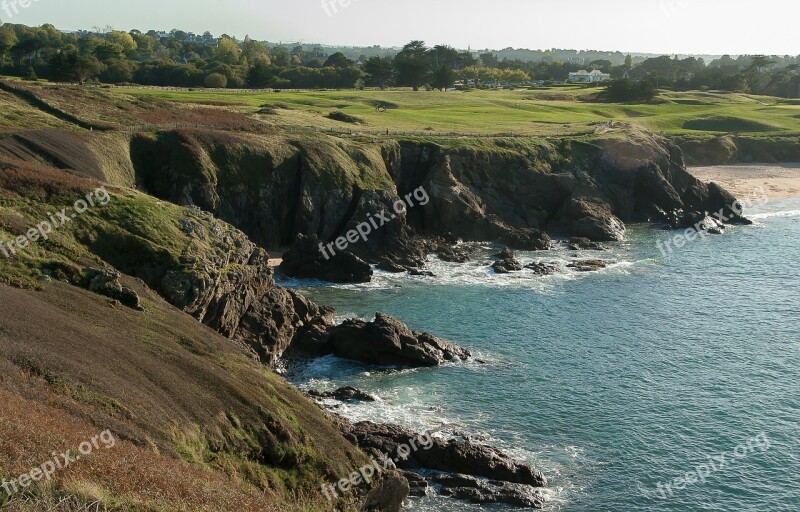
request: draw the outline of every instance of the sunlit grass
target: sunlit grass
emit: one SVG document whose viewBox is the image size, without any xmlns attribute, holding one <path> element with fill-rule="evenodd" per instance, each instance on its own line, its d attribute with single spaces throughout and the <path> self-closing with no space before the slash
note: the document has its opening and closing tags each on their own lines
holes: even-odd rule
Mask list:
<svg viewBox="0 0 800 512">
<path fill-rule="evenodd" d="M 565 86 L 530 90 L 489 90 L 462 92 L 391 90 L 292 92 L 240 92 L 220 90 L 177 90 L 137 88 L 115 89 L 116 94 L 147 96 L 178 102 L 228 104 L 240 111 L 254 114 L 264 107 L 274 107 L 273 112 L 260 118 L 277 125 L 351 129 L 359 132 L 416 131 L 483 133 L 511 133 L 529 135 L 552 135 L 584 132 L 589 123 L 614 121 L 627 122 L 670 135 L 736 133 L 759 135 L 783 135 L 800 133 L 800 105 L 776 98 L 715 91 L 662 92 L 654 103 L 612 104 L 590 101 L 599 89 Z M 365 120 L 367 125 L 358 127 L 324 118 L 331 110 L 340 110 Z M 388 105 L 387 111 L 377 111 L 375 105 Z"/>
</svg>

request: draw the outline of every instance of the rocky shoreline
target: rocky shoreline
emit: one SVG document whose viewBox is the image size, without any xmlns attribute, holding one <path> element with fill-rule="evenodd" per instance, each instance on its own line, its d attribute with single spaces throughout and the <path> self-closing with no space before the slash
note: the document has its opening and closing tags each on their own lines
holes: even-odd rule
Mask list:
<svg viewBox="0 0 800 512">
<path fill-rule="evenodd" d="M 513 250 L 544 251 L 561 241 L 572 251 L 603 251 L 603 242 L 624 240 L 626 223 L 650 223 L 669 229 L 684 229 L 718 211 L 733 223 L 748 222 L 733 209 L 736 199 L 718 185 L 704 183 L 687 173 L 680 149 L 668 140 L 635 128 L 621 125 L 585 138 L 476 140 L 469 146 L 448 146 L 415 140 L 387 141 L 379 144 L 323 137 L 317 140 L 196 130 L 131 135 L 129 153 L 115 160 L 129 160 L 136 188 L 163 201 L 183 206 L 170 240 L 149 240 L 161 232 L 103 227 L 79 240 L 99 259 L 116 269 L 90 267 L 73 282 L 139 311 L 141 304 L 133 291 L 119 283 L 120 272 L 139 279 L 171 304 L 249 351 L 271 369 L 285 356 L 310 358 L 332 355 L 378 366 L 427 367 L 470 360 L 470 350 L 427 333 L 412 331 L 399 320 L 379 312 L 373 321 L 349 320 L 337 325 L 332 308 L 316 304 L 294 291 L 277 285 L 267 250 L 290 245 L 280 268 L 286 275 L 335 282 L 365 282 L 371 278 L 374 266 L 392 272 L 424 273 L 423 265 L 431 253 L 446 261 L 470 261 L 474 247 L 462 242 L 490 242 L 506 247 L 491 265 L 498 274 L 524 271 Z M 540 508 L 545 477 L 529 466 L 509 459 L 503 452 L 466 440 L 436 440 L 433 447 L 397 464 L 402 472 L 368 499 L 379 500 L 436 485 L 442 494 L 479 503 L 505 503 Z M 350 424 L 338 418 L 341 433 L 368 453 L 391 451 L 413 433 L 395 425 Z M 353 232 L 365 219 L 394 211 L 391 218 L 371 235 L 328 258 L 318 247 Z M 605 267 L 606 262 L 578 254 L 569 270 L 588 273 Z M 399 212 L 396 203 L 416 190 L 424 190 L 427 200 Z M 558 271 L 552 262 L 540 261 L 527 266 L 538 276 Z M 333 398 L 366 399 L 358 390 L 346 390 Z"/>
</svg>

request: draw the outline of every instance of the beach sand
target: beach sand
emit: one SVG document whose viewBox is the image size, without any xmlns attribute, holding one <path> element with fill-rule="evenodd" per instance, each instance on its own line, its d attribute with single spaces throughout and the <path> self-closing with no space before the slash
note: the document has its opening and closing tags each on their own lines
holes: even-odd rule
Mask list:
<svg viewBox="0 0 800 512">
<path fill-rule="evenodd" d="M 706 167 L 689 167 L 688 171 L 703 182 L 715 182 L 724 187 L 740 200 L 750 197 L 760 197 L 765 194 L 768 198 L 777 199 L 800 197 L 800 163 L 782 163 L 778 164 L 744 164 Z"/>
</svg>

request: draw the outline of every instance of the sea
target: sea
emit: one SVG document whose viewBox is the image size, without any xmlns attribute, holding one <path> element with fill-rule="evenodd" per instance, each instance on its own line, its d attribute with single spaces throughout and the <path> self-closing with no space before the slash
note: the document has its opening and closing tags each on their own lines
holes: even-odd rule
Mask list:
<svg viewBox="0 0 800 512">
<path fill-rule="evenodd" d="M 609 244 L 609 251 L 580 251 L 579 259 L 602 259 L 609 265 L 599 272 L 577 273 L 565 267 L 577 254 L 563 244 L 549 252 L 518 252 L 521 262 L 559 262 L 561 272 L 542 278 L 529 271 L 498 276 L 489 267 L 499 247 L 481 244 L 472 263 L 445 263 L 431 256 L 427 266 L 435 278 L 377 272 L 373 282 L 361 285 L 337 285 L 284 278 L 281 282 L 317 302 L 336 307 L 339 319 L 358 317 L 370 320 L 378 310 L 398 317 L 415 330 L 424 330 L 471 349 L 475 360 L 432 368 L 405 370 L 378 368 L 329 356 L 292 368 L 288 377 L 303 389 L 331 390 L 348 384 L 378 396 L 378 403 L 327 404 L 353 420 L 388 422 L 445 437 L 467 434 L 535 466 L 547 477 L 544 510 L 577 512 L 600 511 L 800 511 L 800 199 L 771 200 L 744 212 L 755 224 L 730 227 L 724 235 L 699 237 L 664 252 L 658 244 L 680 233 L 630 225 L 625 242 Z M 518 510 L 510 505 L 478 505 L 439 496 L 433 490 L 427 497 L 408 499 L 407 511 Z"/>
</svg>

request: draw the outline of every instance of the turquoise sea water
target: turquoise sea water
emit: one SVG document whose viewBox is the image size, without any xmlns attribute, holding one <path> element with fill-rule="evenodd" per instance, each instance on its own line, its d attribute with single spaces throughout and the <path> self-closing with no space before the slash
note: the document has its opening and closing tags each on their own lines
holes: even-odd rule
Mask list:
<svg viewBox="0 0 800 512">
<path fill-rule="evenodd" d="M 328 357 L 301 368 L 291 376 L 302 386 L 326 390 L 349 384 L 381 396 L 381 403 L 339 407 L 350 418 L 400 423 L 410 427 L 447 433 L 467 431 L 532 463 L 548 477 L 546 511 L 800 511 L 800 225 L 800 201 L 774 201 L 749 213 L 757 222 L 753 227 L 734 227 L 725 235 L 696 240 L 664 258 L 654 243 L 674 234 L 637 227 L 629 230 L 629 240 L 606 253 L 589 253 L 617 263 L 599 273 L 538 278 L 526 273 L 500 277 L 478 263 L 459 265 L 431 261 L 436 279 L 381 274 L 369 285 L 329 287 L 307 282 L 289 282 L 317 302 L 335 306 L 340 316 L 372 317 L 377 310 L 396 315 L 416 330 L 425 330 L 468 347 L 485 360 L 430 369 L 398 371 L 379 370 Z M 410 511 L 513 510 L 506 506 L 485 507 L 432 496 L 411 501 Z M 546 254 L 522 253 L 523 260 L 569 259 L 572 252 L 562 249 Z M 684 485 L 674 481 L 698 469 L 705 479 Z M 492 260 L 487 247 L 484 261 Z"/>
</svg>

